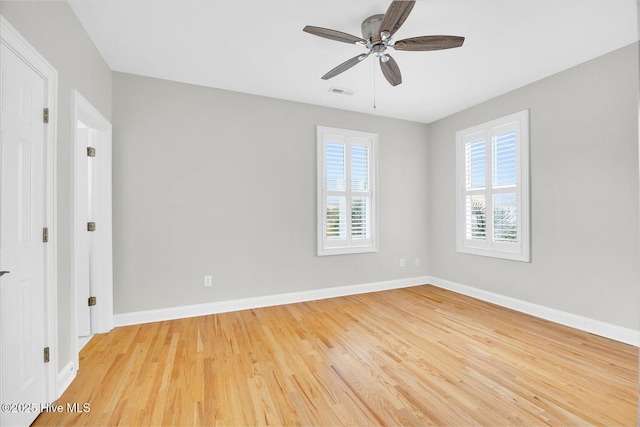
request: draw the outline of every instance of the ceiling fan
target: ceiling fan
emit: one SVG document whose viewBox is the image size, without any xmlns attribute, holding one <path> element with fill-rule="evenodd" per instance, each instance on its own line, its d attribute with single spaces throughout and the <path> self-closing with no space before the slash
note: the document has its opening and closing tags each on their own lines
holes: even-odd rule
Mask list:
<svg viewBox="0 0 640 427">
<path fill-rule="evenodd" d="M 369 51 L 356 56 L 335 67 L 324 75 L 322 79 L 327 80 L 349 69 L 362 61 L 372 54 L 379 59 L 381 69 L 384 76 L 393 87 L 402 83 L 401 72 L 395 60 L 386 52 L 389 47 L 402 51 L 422 51 L 439 50 L 460 47 L 464 41 L 464 37 L 443 35 L 423 36 L 394 41 L 392 37 L 405 21 L 416 3 L 415 1 L 392 1 L 385 14 L 374 15 L 364 20 L 361 25 L 363 38 L 335 30 L 312 26 L 306 26 L 302 31 L 321 37 L 342 42 L 364 46 Z"/>
</svg>

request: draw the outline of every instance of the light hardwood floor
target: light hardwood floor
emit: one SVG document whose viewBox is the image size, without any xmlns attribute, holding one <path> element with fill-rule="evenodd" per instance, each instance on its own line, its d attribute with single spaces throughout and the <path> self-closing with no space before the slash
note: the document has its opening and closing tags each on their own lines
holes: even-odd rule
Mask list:
<svg viewBox="0 0 640 427">
<path fill-rule="evenodd" d="M 120 328 L 93 338 L 81 352 L 79 375 L 57 404 L 90 403 L 89 413 L 42 413 L 33 425 L 390 425 L 611 425 L 637 425 L 638 353 L 637 348 L 512 311 L 428 285 L 411 288 Z"/>
</svg>

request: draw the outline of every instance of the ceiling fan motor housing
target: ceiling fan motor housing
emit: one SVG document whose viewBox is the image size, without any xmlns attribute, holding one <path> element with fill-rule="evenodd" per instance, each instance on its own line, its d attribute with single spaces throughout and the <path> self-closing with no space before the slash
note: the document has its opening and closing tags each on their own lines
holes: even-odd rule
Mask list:
<svg viewBox="0 0 640 427">
<path fill-rule="evenodd" d="M 385 15 L 383 14 L 378 14 L 369 17 L 362 22 L 361 27 L 363 38 L 366 40 L 372 40 L 372 38 L 380 38 L 380 28 Z"/>
</svg>

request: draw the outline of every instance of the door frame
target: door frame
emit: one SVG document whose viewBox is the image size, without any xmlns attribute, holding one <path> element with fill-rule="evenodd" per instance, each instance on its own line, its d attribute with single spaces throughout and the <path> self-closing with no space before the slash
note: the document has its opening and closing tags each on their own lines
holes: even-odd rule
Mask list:
<svg viewBox="0 0 640 427">
<path fill-rule="evenodd" d="M 71 94 L 71 139 L 72 143 L 71 158 L 71 216 L 70 221 L 71 245 L 71 289 L 72 327 L 75 350 L 75 373 L 79 368 L 79 354 L 81 347 L 78 338 L 78 323 L 76 309 L 78 303 L 76 293 L 77 288 L 76 267 L 79 261 L 78 250 L 80 239 L 76 232 L 75 222 L 83 219 L 79 218 L 79 211 L 82 203 L 87 203 L 86 195 L 80 195 L 77 186 L 77 181 L 87 177 L 78 177 L 77 166 L 80 161 L 86 160 L 86 152 L 79 151 L 79 145 L 77 129 L 77 121 L 81 120 L 93 129 L 98 130 L 98 136 L 100 144 L 95 157 L 100 175 L 98 182 L 99 187 L 97 205 L 96 229 L 100 228 L 100 234 L 95 236 L 101 238 L 95 240 L 94 247 L 98 248 L 97 262 L 99 266 L 98 283 L 95 283 L 94 295 L 99 303 L 94 307 L 92 323 L 95 327 L 94 333 L 105 333 L 114 328 L 113 310 L 112 236 L 112 153 L 112 125 L 98 110 L 81 95 L 79 91 L 74 89 Z"/>
<path fill-rule="evenodd" d="M 45 396 L 48 402 L 52 402 L 57 398 L 58 386 L 57 381 L 58 359 L 57 266 L 57 151 L 57 105 L 58 73 L 51 65 L 4 17 L 0 14 L 0 42 L 12 51 L 39 75 L 43 78 L 45 85 L 45 98 L 42 106 L 49 109 L 49 117 L 48 124 L 44 126 L 44 217 L 44 226 L 49 228 L 48 242 L 44 246 L 44 326 L 44 345 L 50 348 L 50 362 L 45 365 Z M 0 401 L 6 401 L 1 395 L 2 391 L 0 387 Z M 2 351 L 2 342 L 0 338 L 0 355 Z"/>
</svg>

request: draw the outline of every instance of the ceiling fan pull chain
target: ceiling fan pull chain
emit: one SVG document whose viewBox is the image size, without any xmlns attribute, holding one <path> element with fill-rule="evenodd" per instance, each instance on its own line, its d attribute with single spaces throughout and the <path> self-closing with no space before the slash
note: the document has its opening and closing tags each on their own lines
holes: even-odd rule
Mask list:
<svg viewBox="0 0 640 427">
<path fill-rule="evenodd" d="M 375 111 L 376 107 L 376 83 L 375 85 L 376 79 L 376 66 L 375 62 L 371 62 L 373 63 L 373 108 Z"/>
</svg>

